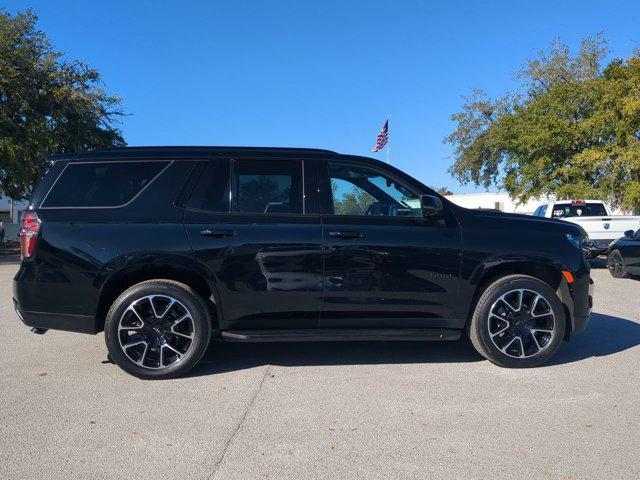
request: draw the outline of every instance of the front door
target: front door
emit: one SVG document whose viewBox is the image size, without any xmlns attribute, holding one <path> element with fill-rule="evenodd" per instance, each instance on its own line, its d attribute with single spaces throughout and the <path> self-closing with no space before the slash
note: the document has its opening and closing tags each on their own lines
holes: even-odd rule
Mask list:
<svg viewBox="0 0 640 480">
<path fill-rule="evenodd" d="M 226 330 L 288 328 L 316 328 L 322 302 L 322 236 L 315 181 L 315 174 L 306 181 L 303 160 L 243 158 L 239 159 L 214 159 L 210 160 L 191 196 L 185 215 L 185 225 L 196 258 L 206 266 L 215 283 L 222 313 L 219 326 Z M 305 196 L 305 185 L 313 191 Z"/>
<path fill-rule="evenodd" d="M 325 247 L 324 304 L 319 326 L 329 328 L 459 328 L 463 319 L 451 319 L 459 287 L 461 239 L 458 224 L 452 213 L 447 211 L 440 217 L 433 219 L 422 218 L 419 199 L 422 192 L 407 179 L 402 180 L 383 167 L 374 167 L 365 162 L 327 162 L 320 173 L 323 215 L 323 231 Z"/>
<path fill-rule="evenodd" d="M 623 256 L 625 267 L 628 273 L 635 275 L 640 274 L 640 231 L 638 229 L 632 237 L 624 239 L 624 243 L 619 248 Z"/>
</svg>

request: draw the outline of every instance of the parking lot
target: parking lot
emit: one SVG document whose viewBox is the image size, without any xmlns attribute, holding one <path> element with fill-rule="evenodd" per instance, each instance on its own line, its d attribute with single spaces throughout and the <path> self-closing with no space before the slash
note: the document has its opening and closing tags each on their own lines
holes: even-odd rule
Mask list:
<svg viewBox="0 0 640 480">
<path fill-rule="evenodd" d="M 467 343 L 212 344 L 202 363 L 185 379 L 150 383 L 135 379 L 106 361 L 104 337 L 51 331 L 42 336 L 33 335 L 17 319 L 11 303 L 11 279 L 18 266 L 14 261 L 0 261 L 0 320 L 4 342 L 0 352 L 0 478 L 184 478 L 221 479 L 350 478 L 373 479 L 425 478 L 640 479 L 640 280 L 614 280 L 605 269 L 593 270 L 596 290 L 594 313 L 588 330 L 564 344 L 552 364 L 530 370 L 499 369 L 478 356 Z"/>
</svg>

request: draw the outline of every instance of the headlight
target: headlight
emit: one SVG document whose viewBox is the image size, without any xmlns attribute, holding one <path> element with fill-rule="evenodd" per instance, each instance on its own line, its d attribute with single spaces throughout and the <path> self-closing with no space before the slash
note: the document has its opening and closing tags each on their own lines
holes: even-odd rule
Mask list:
<svg viewBox="0 0 640 480">
<path fill-rule="evenodd" d="M 587 235 L 571 234 L 567 233 L 566 238 L 575 246 L 583 250 L 590 250 L 591 244 Z"/>
</svg>

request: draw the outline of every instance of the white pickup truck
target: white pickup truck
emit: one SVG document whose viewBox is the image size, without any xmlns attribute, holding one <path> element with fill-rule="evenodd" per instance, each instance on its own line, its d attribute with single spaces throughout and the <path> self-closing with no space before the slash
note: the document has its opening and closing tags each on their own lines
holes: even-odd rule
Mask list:
<svg viewBox="0 0 640 480">
<path fill-rule="evenodd" d="M 606 253 L 608 245 L 613 241 L 624 236 L 625 232 L 630 230 L 637 231 L 640 227 L 640 216 L 616 215 L 610 215 L 607 207 L 601 200 L 558 200 L 541 205 L 535 210 L 534 215 L 543 217 L 560 219 L 578 224 L 587 232 L 592 246 L 592 257 Z"/>
</svg>

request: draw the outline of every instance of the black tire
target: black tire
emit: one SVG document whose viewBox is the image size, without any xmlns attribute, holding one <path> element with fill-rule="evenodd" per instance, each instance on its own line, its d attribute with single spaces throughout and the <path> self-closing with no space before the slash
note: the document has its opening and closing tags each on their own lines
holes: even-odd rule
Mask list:
<svg viewBox="0 0 640 480">
<path fill-rule="evenodd" d="M 551 287 L 541 280 L 525 275 L 510 275 L 498 279 L 488 286 L 481 295 L 477 303 L 469 325 L 469 337 L 476 350 L 491 362 L 500 366 L 512 368 L 524 368 L 538 366 L 549 360 L 556 353 L 564 336 L 566 325 L 566 316 L 564 307 Z M 532 305 L 536 316 L 526 320 Z M 516 305 L 520 297 L 520 308 L 517 313 L 511 305 Z M 511 339 L 520 335 L 520 341 Z M 500 316 L 490 314 L 500 312 Z M 498 346 L 507 347 L 504 351 Z M 525 355 L 517 358 L 513 355 Z M 519 298 L 519 291 L 523 292 Z"/>
<path fill-rule="evenodd" d="M 132 286 L 120 295 L 113 303 L 106 317 L 105 324 L 105 339 L 109 354 L 115 363 L 125 371 L 141 379 L 166 379 L 178 377 L 185 374 L 197 364 L 207 349 L 211 333 L 211 323 L 208 309 L 203 299 L 187 285 L 168 280 L 149 280 Z M 137 340 L 140 346 L 124 348 L 129 344 L 135 344 Z M 137 356 L 142 358 L 142 364 L 132 360 Z M 139 320 L 140 327 L 128 319 Z M 166 311 L 157 312 L 165 304 Z M 121 332 L 120 321 L 125 322 Z M 130 308 L 135 301 L 135 311 Z"/>
<path fill-rule="evenodd" d="M 629 276 L 625 269 L 623 260 L 622 256 L 618 250 L 614 250 L 609 253 L 607 260 L 607 267 L 609 271 L 614 278 L 625 278 Z"/>
</svg>

